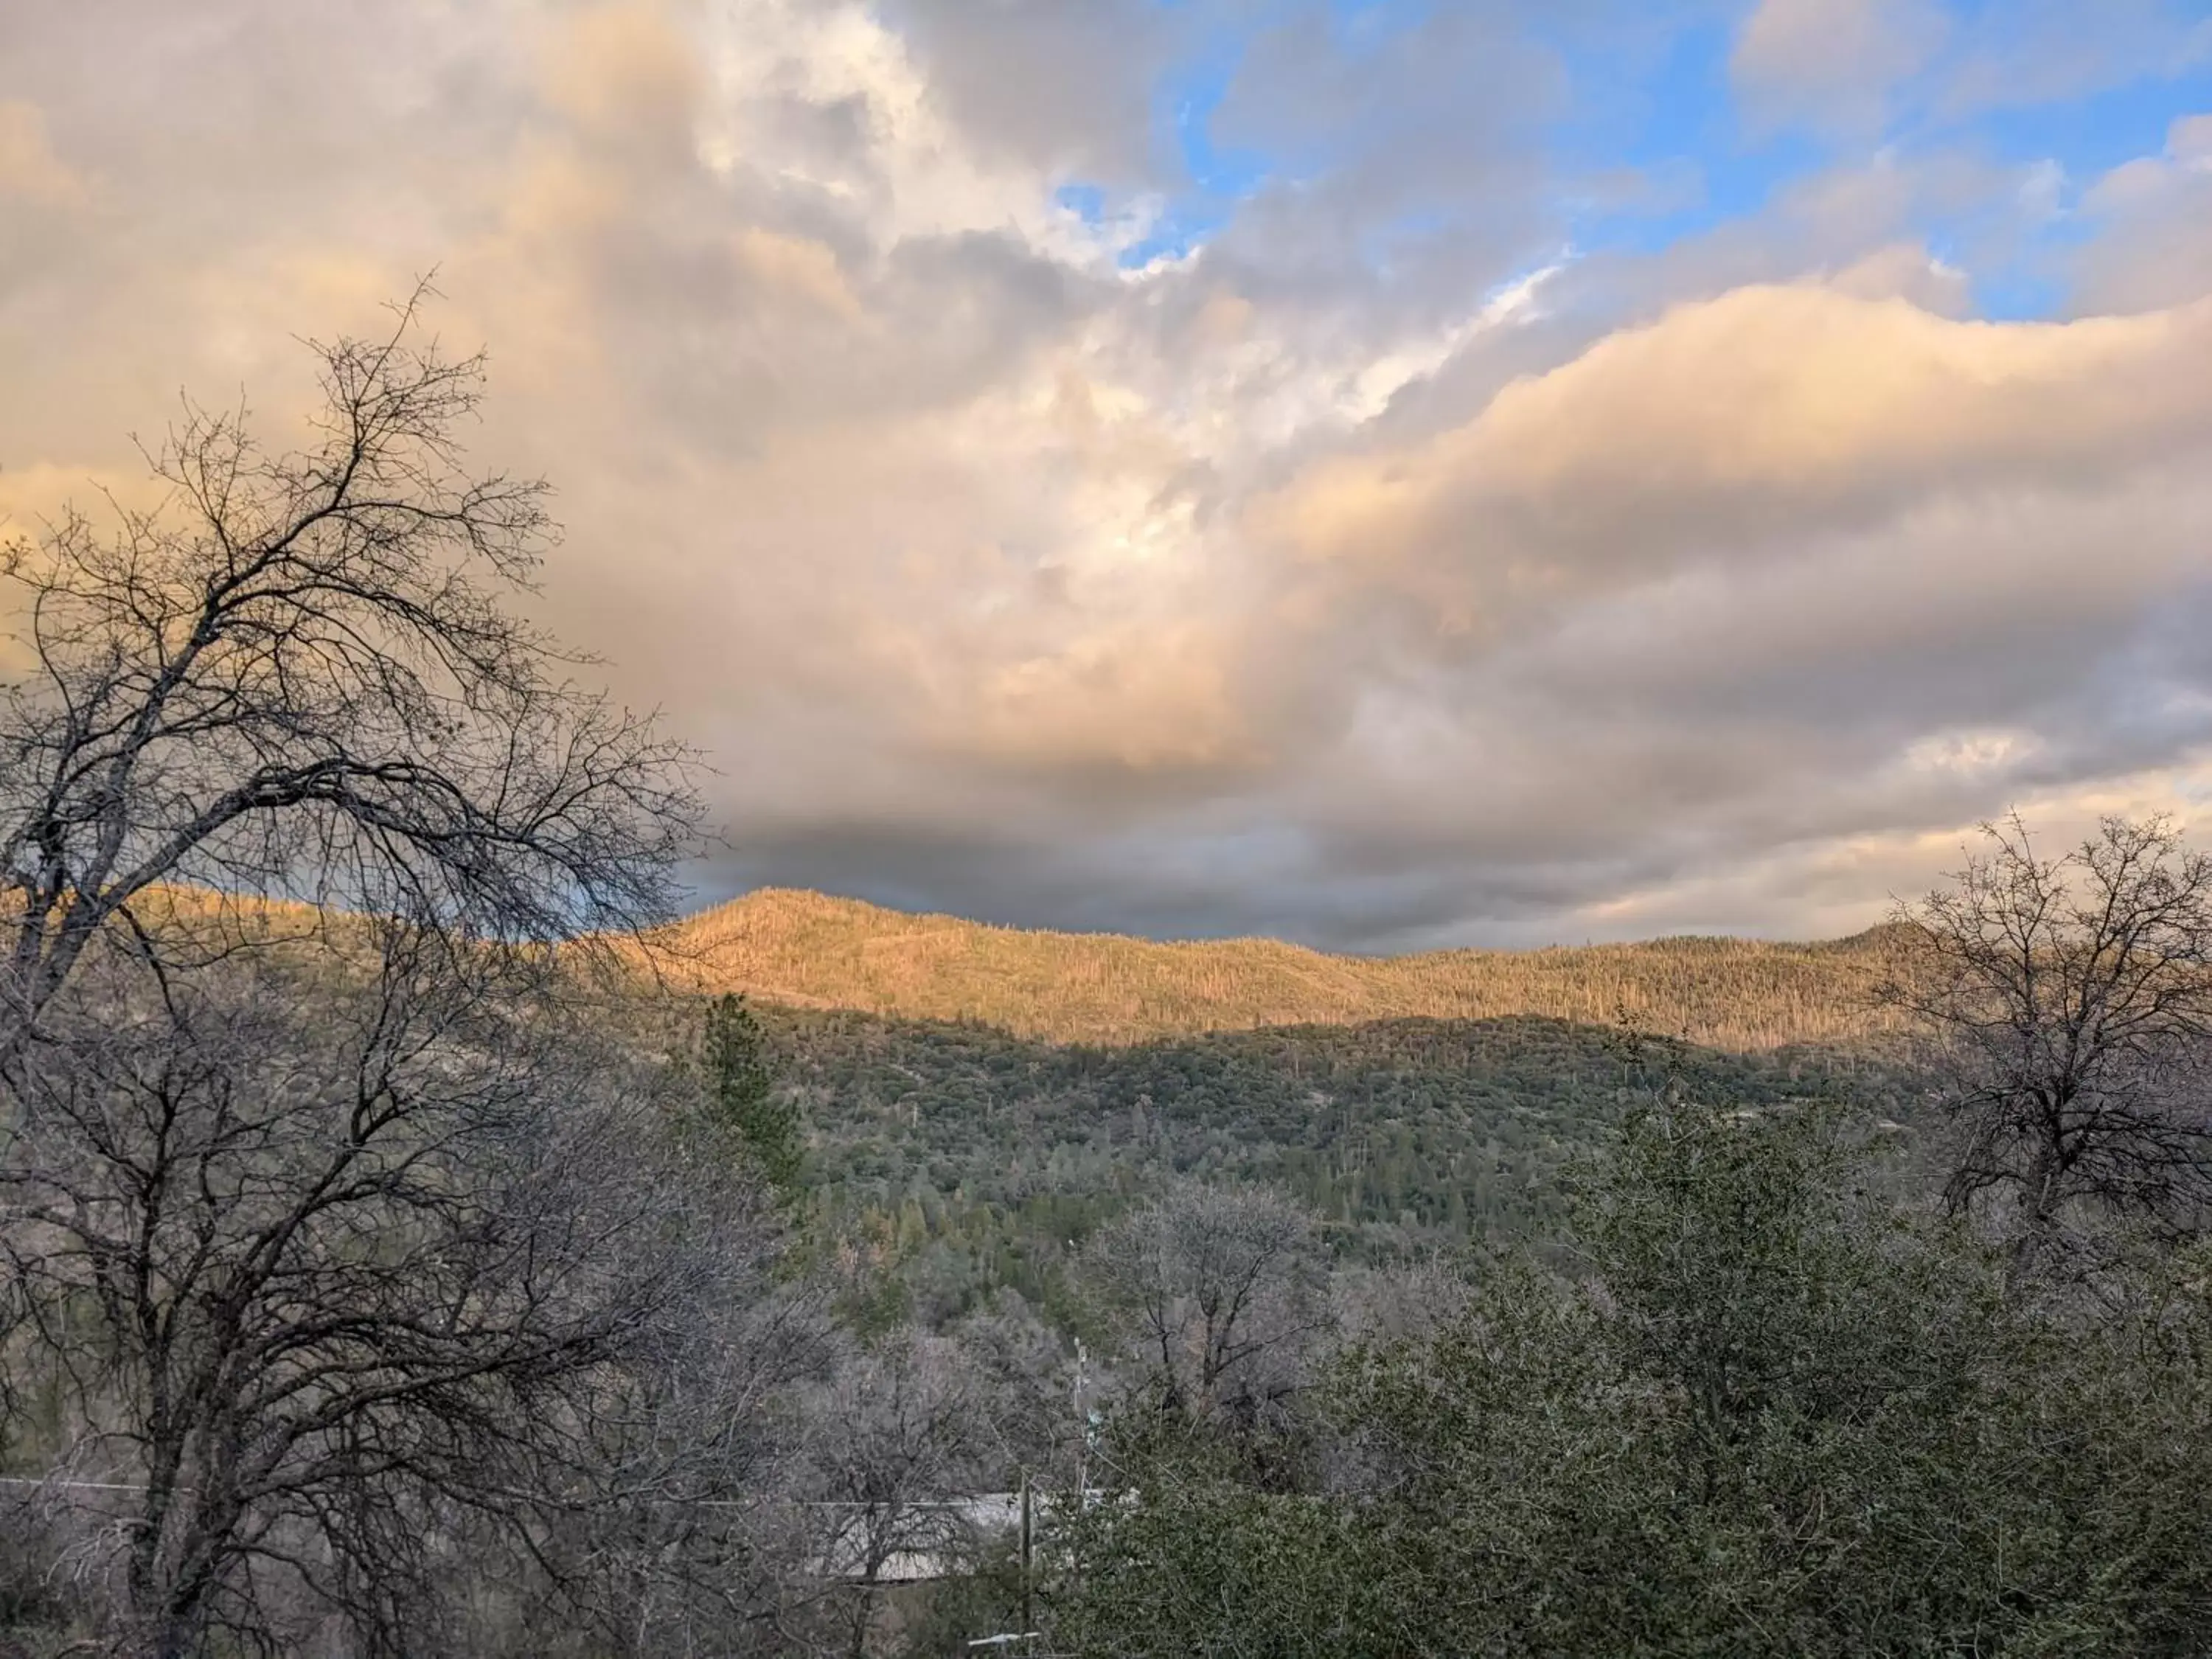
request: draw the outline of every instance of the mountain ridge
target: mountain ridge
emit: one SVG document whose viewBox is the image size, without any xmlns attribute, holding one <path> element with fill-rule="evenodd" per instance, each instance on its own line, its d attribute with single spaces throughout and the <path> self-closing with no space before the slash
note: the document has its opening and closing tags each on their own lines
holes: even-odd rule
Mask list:
<svg viewBox="0 0 2212 1659">
<path fill-rule="evenodd" d="M 1162 941 L 1121 934 L 1024 929 L 937 913 L 913 913 L 804 889 L 763 888 L 684 918 L 655 936 L 673 978 L 701 992 L 741 991 L 763 1000 L 804 1007 L 837 1007 L 907 1018 L 978 1021 L 1026 1037 L 1116 1045 L 1206 1032 L 1411 1018 L 1479 1019 L 1531 1015 L 1598 1024 L 1626 1024 L 1723 1048 L 1765 1050 L 1797 1042 L 1860 1042 L 1890 1029 L 1868 994 L 1899 955 L 1895 930 L 1881 927 L 1840 939 L 1797 943 L 1690 935 L 1632 943 L 1508 951 L 1456 949 L 1391 956 L 1341 956 L 1269 938 Z"/>
</svg>

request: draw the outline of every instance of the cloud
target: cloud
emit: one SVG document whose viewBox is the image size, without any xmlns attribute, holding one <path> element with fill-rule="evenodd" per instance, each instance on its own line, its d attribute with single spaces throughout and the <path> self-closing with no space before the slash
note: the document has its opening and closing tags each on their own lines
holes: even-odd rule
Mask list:
<svg viewBox="0 0 2212 1659">
<path fill-rule="evenodd" d="M 581 11 L 562 31 L 548 53 L 541 80 L 548 102 L 575 122 L 580 130 L 617 146 L 648 142 L 678 162 L 688 154 L 708 76 L 696 52 L 664 10 L 650 0 L 624 0 Z"/>
<path fill-rule="evenodd" d="M 490 347 L 494 380 L 477 457 L 553 478 L 566 531 L 542 611 L 713 755 L 730 850 L 699 871 L 704 893 L 774 879 L 1018 921 L 1184 933 L 1285 932 L 1332 944 L 1527 942 L 1699 925 L 1789 932 L 1859 924 L 1972 818 L 2017 800 L 2185 799 L 2212 753 L 2212 400 L 2197 125 L 2089 190 L 2081 308 L 2125 313 L 2032 324 L 1975 319 L 1976 270 L 2022 219 L 2027 168 L 1942 151 L 1831 158 L 1665 246 L 1589 245 L 1548 137 L 1573 100 L 1569 61 L 1510 6 L 1333 8 L 797 0 L 321 9 L 219 0 L 207 7 L 17 8 L 0 18 L 4 108 L 0 181 L 38 175 L 52 230 L 0 253 L 0 501 L 21 522 L 88 480 L 129 477 L 128 430 L 155 431 L 180 385 L 225 400 L 240 386 L 279 433 L 310 392 L 290 337 L 374 324 L 377 303 L 437 265 L 445 337 Z M 1737 44 L 1735 74 L 1831 120 L 1929 70 L 1906 10 L 1853 11 L 1810 57 L 1806 9 L 1764 8 Z M 1227 78 L 1208 136 L 1266 162 L 1206 235 L 1131 270 L 1150 204 L 1185 188 L 1159 108 L 1197 53 Z M 1060 195 L 1072 179 L 1105 184 L 1116 207 L 1086 217 Z M 1592 6 L 1574 27 L 1659 29 Z"/>
<path fill-rule="evenodd" d="M 1516 588 L 1540 597 L 1598 567 L 1656 565 L 1798 532 L 1816 522 L 1863 523 L 1924 493 L 2099 473 L 2200 445 L 2212 429 L 2212 302 L 2138 318 L 2050 325 L 2002 325 L 1947 319 L 1900 299 L 1863 300 L 1832 284 L 1744 287 L 1606 338 L 1570 365 L 1508 385 L 1475 421 L 1410 452 L 1331 462 L 1256 512 L 1271 530 L 1307 557 L 1382 563 L 1423 559 L 1468 576 L 1469 605 L 1498 604 Z"/>
<path fill-rule="evenodd" d="M 2075 100 L 2144 80 L 2183 76 L 2212 61 L 2212 23 L 2191 0 L 2103 0 L 2091 7 L 2072 0 L 1989 0 L 1967 7 L 1936 0 L 1758 0 L 1737 35 L 1729 69 L 1755 119 L 1768 125 L 1823 127 L 1861 138 L 1882 133 L 1897 118 L 1952 121 L 1995 109 L 2015 109 Z"/>
<path fill-rule="evenodd" d="M 912 45 L 928 76 L 933 98 L 974 141 L 1054 179 L 1074 177 L 1129 185 L 1148 183 L 1158 177 L 1150 112 L 1155 80 L 1198 29 L 1200 7 L 1166 8 L 1149 0 L 896 0 L 885 15 Z"/>
<path fill-rule="evenodd" d="M 86 204 L 91 192 L 85 179 L 55 155 L 39 106 L 21 100 L 0 100 L 0 196 L 36 206 L 73 208 Z"/>
<path fill-rule="evenodd" d="M 1731 73 L 1760 118 L 1771 124 L 1808 120 L 1875 131 L 1882 125 L 1893 88 L 1926 66 L 1942 47 L 1948 30 L 1946 13 L 1932 0 L 1760 0 L 1742 27 L 1730 60 Z"/>
<path fill-rule="evenodd" d="M 2173 304 L 2212 291 L 2212 114 L 2197 114 L 2173 121 L 2162 155 L 2129 161 L 2098 179 L 2086 194 L 2081 211 L 2104 232 L 2082 246 L 2075 258 L 2079 306 L 2087 310 L 2134 311 Z"/>
<path fill-rule="evenodd" d="M 1992 108 L 2015 108 L 2081 97 L 2142 80 L 2180 76 L 2212 61 L 2212 21 L 2192 0 L 2105 0 L 2086 8 L 2070 0 L 1999 0 L 1974 9 L 1957 42 L 1940 97 L 1941 106 L 1952 114 Z"/>
</svg>

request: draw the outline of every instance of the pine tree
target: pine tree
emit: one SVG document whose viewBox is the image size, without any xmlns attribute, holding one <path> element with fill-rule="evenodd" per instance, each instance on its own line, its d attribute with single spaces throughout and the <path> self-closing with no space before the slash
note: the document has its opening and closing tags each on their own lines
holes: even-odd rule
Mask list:
<svg viewBox="0 0 2212 1659">
<path fill-rule="evenodd" d="M 796 1103 L 778 1093 L 763 1029 L 741 994 L 725 994 L 710 1005 L 707 1014 L 703 1044 L 710 1118 L 717 1132 L 733 1139 L 773 1188 L 787 1194 L 796 1187 L 803 1154 Z"/>
</svg>

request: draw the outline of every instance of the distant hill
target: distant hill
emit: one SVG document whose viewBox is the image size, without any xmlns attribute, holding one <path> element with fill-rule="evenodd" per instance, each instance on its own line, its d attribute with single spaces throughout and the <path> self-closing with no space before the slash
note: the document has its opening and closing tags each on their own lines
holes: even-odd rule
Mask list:
<svg viewBox="0 0 2212 1659">
<path fill-rule="evenodd" d="M 1526 951 L 1447 951 L 1392 957 L 1337 957 L 1269 939 L 1164 943 L 1114 935 L 1017 930 L 940 915 L 912 915 L 808 891 L 768 889 L 696 915 L 665 931 L 677 976 L 708 991 L 743 990 L 762 1000 L 805 1007 L 851 1009 L 912 1020 L 976 1020 L 1024 1037 L 1121 1045 L 1213 1031 L 1411 1018 L 1487 1019 L 1533 1016 L 1587 1024 L 1622 1024 L 1735 1051 L 1861 1041 L 1883 1029 L 1865 996 L 1895 950 L 1886 928 L 1827 943 L 1790 944 L 1702 937 Z"/>
</svg>

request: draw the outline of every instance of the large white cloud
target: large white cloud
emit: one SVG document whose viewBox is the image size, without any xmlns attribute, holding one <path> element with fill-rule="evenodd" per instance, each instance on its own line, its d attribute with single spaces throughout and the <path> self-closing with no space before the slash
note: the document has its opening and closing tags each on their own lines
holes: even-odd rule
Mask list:
<svg viewBox="0 0 2212 1659">
<path fill-rule="evenodd" d="M 1008 918 L 1175 931 L 1284 930 L 1334 942 L 1544 939 L 1702 924 L 1791 932 L 1863 922 L 1977 816 L 2023 799 L 2061 820 L 2100 799 L 2189 804 L 2210 743 L 2212 313 L 2176 228 L 2196 203 L 2195 133 L 2100 189 L 2108 243 L 2184 251 L 2093 272 L 2125 315 L 2034 325 L 1967 321 L 1963 281 L 1912 240 L 1912 204 L 1931 192 L 2019 191 L 1988 167 L 1838 168 L 1747 222 L 1660 257 L 1547 263 L 1558 228 L 1531 124 L 1556 110 L 1558 81 L 1501 7 L 1437 8 L 1427 32 L 1366 43 L 1280 9 L 1219 111 L 1223 142 L 1293 148 L 1339 109 L 1327 167 L 1261 190 L 1205 249 L 1125 269 L 1164 184 L 1154 80 L 1218 9 L 798 0 L 313 9 L 245 0 L 184 9 L 113 1 L 0 16 L 0 505 L 21 520 L 132 471 L 125 430 L 157 428 L 179 384 L 283 420 L 305 393 L 290 334 L 356 326 L 434 263 L 447 337 L 493 352 L 484 459 L 550 475 L 569 533 L 544 598 L 549 617 L 714 755 L 732 848 L 702 881 L 791 880 Z M 1745 37 L 1740 74 L 1784 75 L 1779 22 Z M 1086 219 L 1060 203 L 1071 181 L 1109 185 L 1109 211 Z M 1433 234 L 1375 244 L 1409 215 Z"/>
</svg>

